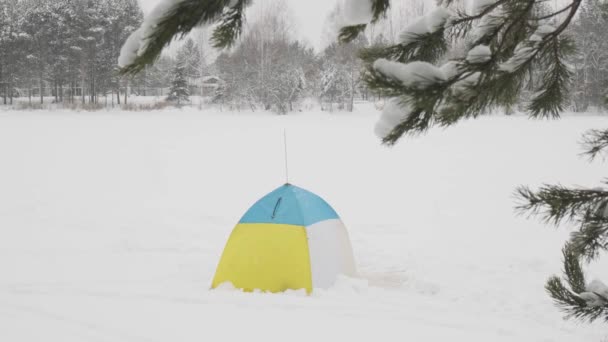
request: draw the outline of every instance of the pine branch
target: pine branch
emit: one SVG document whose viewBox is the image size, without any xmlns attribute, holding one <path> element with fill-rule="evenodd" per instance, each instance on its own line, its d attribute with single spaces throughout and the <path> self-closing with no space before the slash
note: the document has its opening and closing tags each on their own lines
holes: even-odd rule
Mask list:
<svg viewBox="0 0 608 342">
<path fill-rule="evenodd" d="M 450 36 L 452 39 L 465 38 L 468 34 L 473 26 L 474 23 L 478 22 L 481 18 L 492 16 L 492 12 L 501 7 L 513 3 L 509 0 L 498 0 L 482 8 L 480 12 L 476 14 L 470 14 L 458 9 L 455 12 L 455 17 L 450 22 Z M 523 15 L 522 13 L 516 14 L 509 16 L 514 17 L 521 19 Z M 532 6 L 534 5 L 534 1 L 527 1 L 526 3 Z M 522 2 L 513 2 L 517 6 L 521 6 Z M 499 30 L 491 36 L 496 37 Z M 449 1 L 446 7 L 447 7 L 454 1 Z M 502 19 L 499 16 L 498 19 Z M 473 43 L 478 44 L 479 42 Z"/>
<path fill-rule="evenodd" d="M 508 4 L 510 0 L 499 0 L 492 3 L 487 6 L 483 7 L 483 8 L 479 13 L 471 15 L 467 14 L 464 12 L 458 12 L 459 14 L 458 18 L 452 21 L 452 25 L 455 26 L 463 24 L 467 24 L 469 25 L 474 21 L 480 19 L 493 11 L 497 8 L 503 5 Z"/>
<path fill-rule="evenodd" d="M 593 160 L 598 156 L 605 153 L 605 151 L 608 147 L 608 130 L 598 130 L 594 129 L 586 133 L 583 138 L 583 145 L 586 150 L 584 153 L 589 156 L 590 159 Z"/>
<path fill-rule="evenodd" d="M 568 99 L 569 86 L 572 73 L 564 61 L 565 55 L 572 51 L 572 43 L 567 39 L 561 39 L 556 36 L 550 40 L 546 49 L 549 53 L 541 55 L 540 59 L 544 61 L 543 68 L 545 71 L 542 77 L 542 88 L 536 92 L 527 108 L 533 118 L 559 117 L 559 113 L 563 111 Z"/>
<path fill-rule="evenodd" d="M 431 125 L 432 121 L 432 115 L 429 115 L 428 111 L 418 109 L 409 113 L 403 121 L 385 137 L 383 139 L 383 143 L 387 145 L 394 145 L 399 139 L 402 135 L 406 134 L 413 134 L 419 132 L 423 132 L 427 130 Z"/>
<path fill-rule="evenodd" d="M 590 213 L 596 213 L 605 209 L 608 202 L 608 191 L 591 189 L 569 189 L 559 185 L 545 185 L 535 192 L 526 187 L 520 187 L 517 191 L 517 196 L 523 203 L 515 208 L 521 213 L 529 213 L 536 216 L 540 216 L 545 222 L 558 225 L 563 221 L 580 221 L 586 217 Z"/>
<path fill-rule="evenodd" d="M 447 51 L 448 47 L 447 43 L 445 39 L 444 28 L 434 32 L 425 34 L 412 35 L 408 44 L 398 44 L 386 47 L 380 47 L 376 46 L 368 48 L 362 49 L 359 55 L 362 60 L 367 63 L 371 63 L 380 58 L 384 58 L 402 63 L 413 60 L 420 60 L 433 63 L 438 61 Z"/>
<path fill-rule="evenodd" d="M 555 17 L 561 14 L 570 10 L 574 4 L 572 3 L 568 5 L 560 10 L 557 11 L 543 16 L 538 17 L 534 17 L 534 20 L 538 21 L 550 19 Z"/>
<path fill-rule="evenodd" d="M 412 109 L 404 118 L 404 119 L 388 136 L 384 137 L 383 142 L 388 145 L 396 143 L 403 134 L 415 134 L 424 132 L 432 125 L 434 118 L 433 114 L 440 98 L 440 94 L 456 80 L 448 81 L 434 78 L 431 76 L 421 77 L 424 81 L 425 85 L 414 83 L 408 86 L 404 85 L 401 80 L 391 75 L 387 75 L 377 70 L 372 65 L 368 65 L 366 72 L 362 76 L 363 80 L 368 86 L 371 91 L 384 97 L 399 97 L 402 104 Z"/>
<path fill-rule="evenodd" d="M 338 40 L 342 43 L 347 43 L 351 42 L 367 29 L 367 24 L 360 24 L 358 25 L 348 26 L 341 29 L 339 35 Z M 373 14 L 371 23 L 373 24 L 378 22 L 379 20 L 383 18 L 390 7 L 390 0 L 369 0 L 372 1 L 372 10 Z"/>
<path fill-rule="evenodd" d="M 585 278 L 580 261 L 577 254 L 571 250 L 569 245 L 566 245 L 562 251 L 564 260 L 564 277 L 570 288 L 570 290 L 564 285 L 559 277 L 555 276 L 550 278 L 545 285 L 546 290 L 560 309 L 566 313 L 566 318 L 574 318 L 583 321 L 593 321 L 603 316 L 605 321 L 608 321 L 607 311 L 608 306 L 604 305 L 600 306 L 591 306 L 580 295 L 586 293 Z M 601 294 L 594 294 L 600 296 Z"/>
<path fill-rule="evenodd" d="M 369 64 L 375 59 L 384 58 L 404 63 L 419 61 L 434 62 L 442 58 L 447 50 L 446 36 L 453 38 L 470 33 L 474 23 L 481 18 L 480 36 L 473 41 L 473 46 L 482 45 L 492 48 L 489 61 L 469 61 L 466 56 L 453 60 L 461 66 L 456 75 L 450 75 L 448 82 L 439 82 L 434 86 L 427 89 L 431 94 L 417 94 L 409 88 L 399 93 L 400 86 L 391 91 L 385 88 L 391 85 L 378 82 L 377 77 L 365 78 L 370 89 L 380 95 L 395 94 L 393 96 L 422 97 L 412 102 L 424 104 L 404 113 L 404 119 L 415 112 L 425 118 L 425 125 L 400 125 L 384 140 L 394 144 L 402 134 L 422 132 L 433 125 L 450 126 L 465 118 L 476 117 L 494 107 L 510 107 L 518 100 L 524 84 L 534 68 L 542 69 L 543 88 L 538 89 L 528 105 L 529 117 L 556 117 L 565 107 L 571 73 L 565 61 L 565 56 L 573 51 L 571 42 L 560 35 L 569 24 L 578 9 L 581 0 L 574 0 L 570 6 L 560 9 L 558 14 L 568 12 L 566 18 L 551 32 L 546 32 L 546 26 L 532 39 L 540 23 L 534 20 L 538 13 L 536 1 L 528 0 L 516 1 L 500 0 L 481 9 L 480 13 L 472 15 L 459 13 L 448 21 L 448 25 L 438 32 L 419 36 L 407 45 L 396 45 L 383 48 L 374 47 L 363 51 L 360 56 Z M 472 76 L 476 75 L 473 83 Z"/>
<path fill-rule="evenodd" d="M 157 25 L 151 28 L 151 32 L 142 38 L 145 42 L 134 61 L 120 70 L 120 75 L 134 75 L 143 70 L 145 66 L 154 62 L 160 55 L 163 49 L 176 37 L 183 36 L 199 25 L 219 22 L 219 26 L 213 36 L 216 46 L 225 47 L 231 45 L 231 39 L 236 39 L 242 30 L 242 14 L 244 7 L 251 3 L 251 0 L 241 0 L 224 15 L 225 8 L 230 4 L 231 0 L 181 0 L 173 5 L 160 20 Z"/>
<path fill-rule="evenodd" d="M 497 54 L 493 57 L 495 61 L 499 62 L 507 59 L 511 56 L 515 54 L 519 47 L 526 44 L 529 36 L 533 29 L 529 23 L 533 14 L 535 2 L 533 1 L 528 1 L 526 2 L 522 2 L 506 3 L 504 6 L 508 8 L 510 15 L 509 17 L 514 18 L 510 23 L 508 21 L 503 23 L 502 27 L 506 27 L 496 48 Z M 499 29 L 495 34 L 495 38 L 501 33 Z"/>
<path fill-rule="evenodd" d="M 483 25 L 485 32 L 471 44 L 474 46 L 481 44 L 495 47 L 490 60 L 484 63 L 470 63 L 465 59 L 460 59 L 460 64 L 464 66 L 460 70 L 460 74 L 454 77 L 458 89 L 448 88 L 437 116 L 437 122 L 442 126 L 449 126 L 464 118 L 475 118 L 488 109 L 497 106 L 511 106 L 518 98 L 524 82 L 532 67 L 534 59 L 530 58 L 522 63 L 517 69 L 507 72 L 502 71 L 499 63 L 508 59 L 521 44 L 520 41 L 530 34 L 530 28 L 527 22 L 534 7 L 534 2 L 517 2 L 499 1 L 483 9 L 478 16 L 470 16 L 460 13 L 458 19 L 452 20 L 450 30 L 453 37 L 467 33 L 471 30 L 472 18 L 483 18 L 479 25 Z M 499 5 L 506 7 L 510 15 L 506 16 L 493 14 Z M 465 80 L 475 74 L 479 75 L 476 82 L 468 82 L 462 85 L 460 81 Z"/>
<path fill-rule="evenodd" d="M 558 225 L 564 221 L 578 222 L 579 230 L 572 233 L 569 244 L 570 251 L 585 258 L 589 261 L 597 257 L 599 252 L 608 249 L 608 218 L 605 213 L 608 208 L 608 191 L 580 189 L 568 189 L 561 186 L 545 186 L 536 193 L 524 187 L 518 189 L 518 197 L 525 202 L 516 208 L 522 213 L 527 212 L 540 217 L 545 221 Z"/>
<path fill-rule="evenodd" d="M 364 32 L 368 25 L 364 24 L 359 24 L 361 25 L 357 25 L 349 26 L 345 27 L 340 30 L 338 40 L 342 43 L 349 43 L 356 39 L 360 34 Z"/>
<path fill-rule="evenodd" d="M 382 47 L 377 46 L 365 49 L 360 52 L 360 56 L 366 63 L 373 63 L 376 59 L 383 58 L 404 63 L 408 61 L 414 61 L 418 60 L 433 63 L 437 61 L 444 56 L 448 49 L 448 42 L 446 37 L 464 36 L 470 29 L 472 23 L 487 14 L 500 5 L 507 2 L 509 0 L 500 0 L 484 9 L 480 14 L 471 16 L 462 12 L 456 12 L 455 17 L 442 25 L 434 31 L 422 34 L 408 33 L 408 42 Z M 495 37 L 499 32 L 494 32 L 490 37 Z M 450 4 L 453 1 L 443 1 Z M 353 30 L 351 26 L 348 30 Z"/>
<path fill-rule="evenodd" d="M 240 1 L 233 7 L 224 11 L 219 21 L 220 23 L 213 32 L 211 40 L 215 48 L 227 48 L 231 47 L 241 34 L 244 20 L 244 9 L 251 1 Z"/>
<path fill-rule="evenodd" d="M 419 133 L 425 131 L 432 125 L 449 126 L 464 118 L 476 117 L 494 105 L 510 105 L 517 97 L 529 66 L 532 62 L 533 57 L 524 63 L 526 67 L 510 73 L 498 73 L 498 62 L 506 59 L 505 55 L 514 49 L 519 41 L 516 37 L 528 35 L 527 21 L 534 4 L 526 2 L 518 5 L 511 5 L 511 15 L 505 20 L 498 23 L 496 29 L 485 35 L 484 41 L 500 46 L 505 45 L 504 50 L 495 50 L 487 61 L 470 61 L 465 58 L 460 58 L 452 61 L 459 66 L 456 75 L 449 75 L 448 79 L 436 82 L 422 93 L 410 88 L 402 90 L 400 94 L 416 100 L 410 113 L 404 113 L 405 117 L 410 119 L 413 112 L 420 117 L 425 119 L 412 125 L 410 120 L 404 119 L 403 123 L 397 126 L 383 141 L 393 145 L 400 136 L 409 133 Z M 432 62 L 442 57 L 447 49 L 445 38 L 445 27 L 424 36 L 413 36 L 414 40 L 408 45 L 390 47 L 384 50 L 380 49 L 364 51 L 363 57 L 369 60 L 380 57 L 380 53 L 386 53 L 388 58 L 406 62 L 414 60 L 421 60 Z M 376 93 L 386 96 L 391 93 L 399 93 L 395 90 L 389 91 L 390 84 L 378 83 L 378 77 L 365 78 L 370 89 Z M 468 16 L 449 20 L 449 31 L 463 30 L 454 25 L 469 25 L 475 16 Z M 496 3 L 483 9 L 480 15 L 489 13 L 497 7 Z M 506 5 L 507 0 L 497 2 Z"/>
<path fill-rule="evenodd" d="M 413 37 L 408 43 L 384 47 L 375 47 L 362 51 L 361 56 L 369 65 L 363 79 L 370 89 L 378 95 L 397 99 L 403 110 L 402 116 L 397 115 L 395 102 L 384 111 L 385 120 L 380 122 L 380 129 L 393 128 L 383 139 L 384 144 L 394 145 L 403 135 L 424 132 L 434 125 L 449 126 L 464 118 L 477 116 L 494 106 L 508 106 L 516 101 L 527 77 L 536 69 L 540 70 L 543 86 L 537 90 L 527 108 L 530 117 L 556 117 L 565 109 L 571 72 L 565 62 L 565 56 L 573 51 L 573 45 L 563 34 L 577 12 L 582 0 L 572 0 L 570 5 L 547 14 L 539 8 L 540 2 L 532 0 L 500 0 L 483 8 L 478 14 L 470 15 L 460 13 L 438 32 Z M 536 192 L 524 187 L 517 189 L 518 197 L 524 202 L 517 208 L 519 212 L 540 216 L 544 221 L 558 225 L 566 221 L 578 223 L 579 227 L 563 250 L 564 278 L 553 277 L 548 280 L 546 289 L 556 303 L 569 317 L 591 321 L 601 317 L 608 321 L 608 289 L 598 280 L 586 286 L 581 263 L 583 258 L 589 261 L 598 256 L 599 251 L 608 250 L 608 191 L 600 189 L 569 189 L 562 186 L 545 185 Z M 372 66 L 372 62 L 382 58 L 406 64 L 415 61 L 434 62 L 441 59 L 447 50 L 446 36 L 453 39 L 468 36 L 478 19 L 488 25 L 476 31 L 480 36 L 470 41 L 478 49 L 465 57 L 453 59 L 455 69 L 445 68 L 438 70 L 422 63 L 405 65 L 383 61 Z M 593 131 L 585 137 L 588 153 L 592 159 L 608 147 L 608 131 Z M 429 75 L 440 75 L 432 80 L 423 80 L 424 86 L 416 85 L 421 76 L 412 71 L 418 67 Z M 566 17 L 553 28 L 540 20 L 555 18 L 565 13 Z"/>
<path fill-rule="evenodd" d="M 390 0 L 371 0 L 373 1 L 372 8 L 373 14 L 374 12 L 372 23 L 375 23 L 382 19 L 390 8 Z"/>
<path fill-rule="evenodd" d="M 604 251 L 608 249 L 608 218 L 596 211 L 595 212 L 587 214 L 582 220 L 579 231 L 576 231 L 571 234 L 570 243 L 572 251 L 589 261 L 590 261 L 598 257 L 600 251 Z"/>
<path fill-rule="evenodd" d="M 586 285 L 585 278 L 579 258 L 577 253 L 572 249 L 570 244 L 567 243 L 562 250 L 563 259 L 564 267 L 564 274 L 567 281 L 570 287 L 574 292 L 578 293 L 582 293 L 586 291 Z"/>
</svg>

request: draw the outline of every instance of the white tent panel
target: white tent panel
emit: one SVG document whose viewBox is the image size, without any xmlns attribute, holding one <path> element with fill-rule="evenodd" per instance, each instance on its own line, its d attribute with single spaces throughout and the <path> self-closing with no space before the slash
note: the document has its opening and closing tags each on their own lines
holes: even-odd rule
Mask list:
<svg viewBox="0 0 608 342">
<path fill-rule="evenodd" d="M 313 288 L 328 288 L 332 286 L 339 274 L 350 276 L 354 276 L 356 273 L 353 253 L 347 230 L 341 220 L 337 219 L 332 219 L 319 222 L 306 227 L 310 256 L 312 279 Z"/>
</svg>

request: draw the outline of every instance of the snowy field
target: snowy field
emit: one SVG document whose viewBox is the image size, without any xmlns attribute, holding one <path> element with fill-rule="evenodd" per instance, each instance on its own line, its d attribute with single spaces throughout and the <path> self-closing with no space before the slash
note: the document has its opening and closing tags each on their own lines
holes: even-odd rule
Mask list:
<svg viewBox="0 0 608 342">
<path fill-rule="evenodd" d="M 487 117 L 404 141 L 392 149 L 381 146 L 372 131 L 378 113 L 369 108 L 354 114 L 301 113 L 284 117 L 248 112 L 237 114 L 171 110 L 151 113 L 101 112 L 96 113 L 0 111 L 0 340 L 8 342 L 71 341 L 146 342 L 191 341 L 522 341 L 608 341 L 604 323 L 590 325 L 564 321 L 543 288 L 546 278 L 561 271 L 560 250 L 568 233 L 513 214 L 515 186 L 559 182 L 568 185 L 596 186 L 606 174 L 605 163 L 590 164 L 578 155 L 580 136 L 587 128 L 608 126 L 606 117 L 580 115 L 549 122 L 531 121 L 522 117 Z M 323 196 L 339 213 L 349 229 L 360 278 L 340 280 L 333 288 L 306 296 L 300 291 L 283 294 L 245 294 L 231 289 L 208 290 L 218 261 L 232 228 L 252 203 L 284 182 L 282 128 L 289 130 L 290 181 Z M 589 278 L 608 278 L 605 263 L 589 270 Z"/>
</svg>

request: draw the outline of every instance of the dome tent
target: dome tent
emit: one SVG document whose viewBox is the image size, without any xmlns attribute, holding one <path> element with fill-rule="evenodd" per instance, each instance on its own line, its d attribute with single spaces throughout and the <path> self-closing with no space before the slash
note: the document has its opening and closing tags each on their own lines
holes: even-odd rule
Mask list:
<svg viewBox="0 0 608 342">
<path fill-rule="evenodd" d="M 237 288 L 247 291 L 259 290 L 273 292 L 280 292 L 290 289 L 305 289 L 310 294 L 313 288 L 326 288 L 332 286 L 339 274 L 350 276 L 355 275 L 355 267 L 352 249 L 346 228 L 333 208 L 320 197 L 308 191 L 290 184 L 285 184 L 256 202 L 246 213 L 234 229 L 223 252 L 212 284 L 213 289 L 228 281 Z"/>
</svg>

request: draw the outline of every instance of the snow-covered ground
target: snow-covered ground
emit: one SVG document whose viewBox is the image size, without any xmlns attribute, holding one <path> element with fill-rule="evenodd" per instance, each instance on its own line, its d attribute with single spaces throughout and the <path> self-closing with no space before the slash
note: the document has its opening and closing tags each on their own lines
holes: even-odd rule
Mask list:
<svg viewBox="0 0 608 342">
<path fill-rule="evenodd" d="M 372 131 L 378 115 L 371 107 L 354 114 L 301 113 L 284 117 L 246 112 L 238 114 L 172 110 L 148 113 L 106 112 L 93 113 L 0 111 L 0 340 L 9 342 L 70 341 L 331 341 L 606 341 L 605 325 L 565 322 L 542 288 L 547 277 L 560 272 L 560 250 L 569 233 L 514 214 L 513 190 L 520 184 L 538 185 L 544 182 L 596 186 L 606 174 L 602 163 L 588 164 L 579 154 L 580 134 L 589 128 L 607 126 L 604 116 L 568 116 L 559 121 L 541 122 L 519 117 L 486 117 L 399 143 L 394 149 L 381 146 Z M 255 200 L 284 183 L 282 129 L 288 130 L 290 181 L 322 196 L 337 210 L 349 228 L 360 278 L 340 280 L 334 288 L 305 296 L 300 291 L 283 294 L 247 294 L 232 290 L 208 290 L 217 262 L 234 224 Z M 588 276 L 608 279 L 605 264 L 593 266 Z"/>
</svg>

